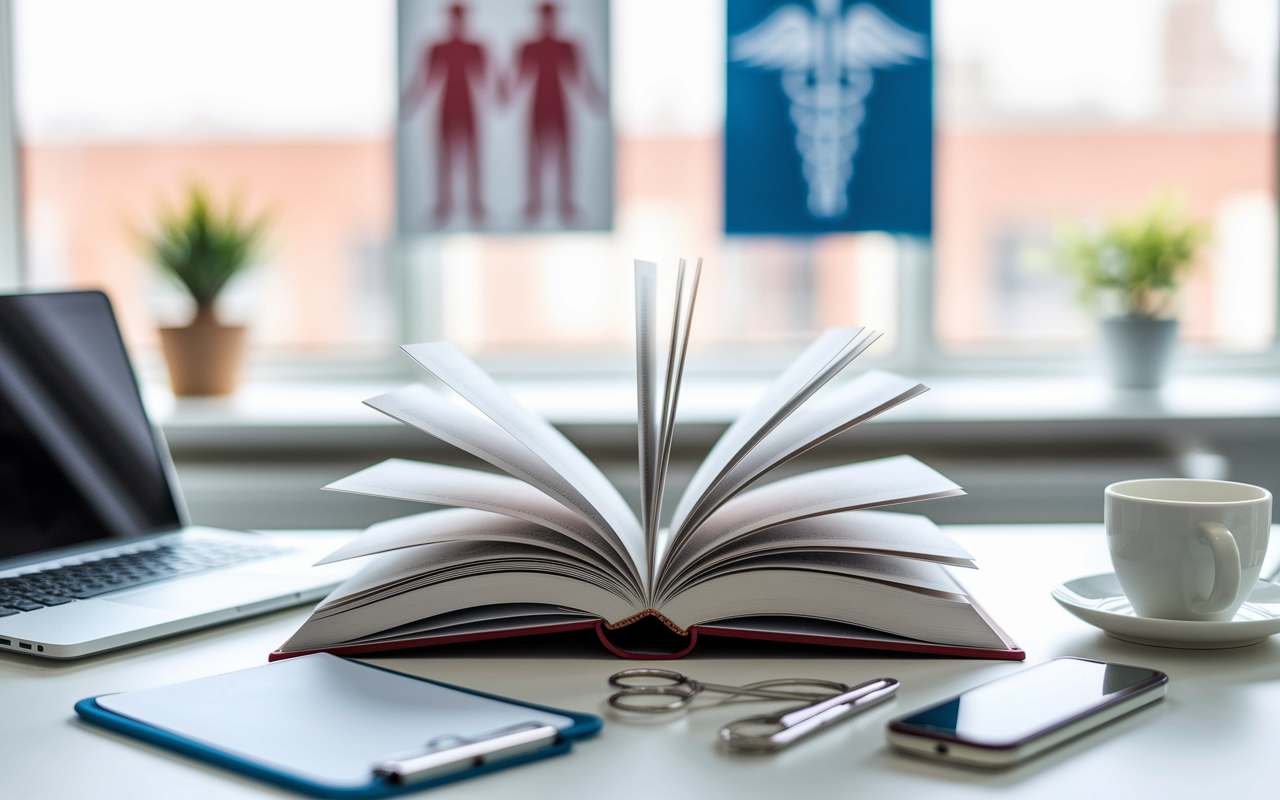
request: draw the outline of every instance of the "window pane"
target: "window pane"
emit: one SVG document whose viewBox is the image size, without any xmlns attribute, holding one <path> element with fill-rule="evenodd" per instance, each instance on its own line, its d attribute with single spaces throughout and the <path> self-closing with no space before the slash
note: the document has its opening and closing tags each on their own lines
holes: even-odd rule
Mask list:
<svg viewBox="0 0 1280 800">
<path fill-rule="evenodd" d="M 194 180 L 270 215 L 275 226 L 264 264 L 230 286 L 221 306 L 232 321 L 248 321 L 259 351 L 380 354 L 399 337 L 397 282 L 392 271 L 393 135 L 396 107 L 394 2 L 350 0 L 119 0 L 16 0 L 16 64 L 30 283 L 36 287 L 99 286 L 111 293 L 131 345 L 154 348 L 156 324 L 181 323 L 190 310 L 181 293 L 148 265 L 135 240 L 162 202 L 178 201 Z M 413 313 L 440 319 L 413 327 L 439 330 L 475 354 L 625 352 L 632 341 L 630 260 L 642 256 L 673 267 L 677 257 L 706 259 L 693 345 L 704 350 L 751 344 L 795 347 L 829 324 L 866 324 L 890 331 L 871 355 L 889 354 L 896 322 L 897 245 L 884 236 L 836 236 L 812 240 L 726 239 L 721 231 L 720 129 L 723 123 L 725 9 L 722 0 L 623 0 L 611 4 L 611 103 L 618 137 L 615 225 L 611 233 L 515 236 L 451 235 L 408 244 L 441 269 L 439 307 L 423 300 Z M 534 20 L 538 2 L 524 4 Z"/>
<path fill-rule="evenodd" d="M 1055 227 L 1065 221 L 1099 222 L 1110 215 L 1135 213 L 1165 190 L 1184 196 L 1189 215 L 1212 225 L 1212 241 L 1183 288 L 1180 319 L 1183 339 L 1210 351 L 1257 351 L 1269 348 L 1275 332 L 1276 252 L 1275 166 L 1277 5 L 1273 0 L 1036 0 L 935 0 L 938 116 L 935 249 L 936 327 L 942 348 L 955 352 L 1064 351 L 1080 350 L 1093 334 L 1092 321 L 1074 304 L 1072 283 L 1055 268 L 1052 247 Z"/>
<path fill-rule="evenodd" d="M 443 326 L 446 336 L 474 354 L 627 352 L 634 338 L 631 264 L 634 257 L 657 261 L 672 275 L 678 258 L 705 259 L 691 346 L 703 352 L 765 347 L 795 348 L 830 325 L 867 325 L 889 333 L 867 353 L 870 359 L 892 353 L 897 322 L 898 243 L 886 235 L 845 235 L 814 238 L 726 237 L 723 233 L 722 131 L 724 112 L 725 6 L 716 0 L 621 0 L 611 4 L 611 106 L 617 139 L 614 230 L 608 233 L 511 236 L 450 235 L 423 246 L 434 249 L 442 270 Z"/>
<path fill-rule="evenodd" d="M 15 52 L 29 283 L 35 287 L 96 286 L 109 292 L 131 345 L 154 348 L 156 324 L 181 324 L 191 312 L 183 294 L 148 265 L 138 241 L 162 203 L 180 203 L 193 183 L 204 184 L 219 202 L 238 197 L 248 212 L 267 212 L 272 224 L 262 264 L 235 281 L 223 296 L 224 318 L 250 323 L 250 337 L 263 349 L 286 352 L 381 352 L 398 336 L 389 273 L 393 197 L 391 132 L 395 114 L 394 5 L 390 0 L 112 0 L 17 0 L 14 10 Z"/>
<path fill-rule="evenodd" d="M 888 333 L 867 355 L 880 358 L 893 351 L 897 303 L 897 243 L 885 234 L 830 236 L 808 240 L 754 237 L 725 237 L 720 231 L 719 139 L 623 139 L 618 145 L 618 212 L 613 233 L 545 235 L 503 238 L 455 235 L 444 237 L 439 256 L 443 267 L 444 329 L 447 338 L 474 353 L 506 354 L 520 352 L 627 352 L 634 339 L 631 264 L 635 256 L 660 261 L 671 278 L 677 258 L 705 258 L 691 345 L 705 351 L 755 346 L 792 348 L 807 342 L 818 331 L 832 325 L 866 325 Z"/>
</svg>

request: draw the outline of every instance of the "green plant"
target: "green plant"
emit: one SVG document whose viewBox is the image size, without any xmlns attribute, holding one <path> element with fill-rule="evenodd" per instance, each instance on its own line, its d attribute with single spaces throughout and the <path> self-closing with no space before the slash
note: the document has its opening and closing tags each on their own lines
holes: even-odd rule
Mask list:
<svg viewBox="0 0 1280 800">
<path fill-rule="evenodd" d="M 147 251 L 154 264 L 177 281 L 191 296 L 197 307 L 197 320 L 213 320 L 216 300 L 230 279 L 248 266 L 260 250 L 268 225 L 266 214 L 244 220 L 238 202 L 232 200 L 222 209 L 217 208 L 203 188 L 195 185 L 189 191 L 184 206 L 162 205 L 157 216 L 155 233 L 146 238 Z"/>
<path fill-rule="evenodd" d="M 1122 315 L 1153 319 L 1167 311 L 1177 290 L 1179 279 L 1193 264 L 1201 245 L 1208 239 L 1208 230 L 1203 224 L 1186 220 L 1173 196 L 1165 195 L 1153 201 L 1145 210 L 1130 218 L 1111 218 L 1101 231 L 1087 229 L 1080 225 L 1064 226 L 1059 231 L 1058 251 L 1064 265 L 1077 278 L 1079 299 L 1084 305 L 1098 309 L 1105 299 L 1114 298 Z"/>
</svg>

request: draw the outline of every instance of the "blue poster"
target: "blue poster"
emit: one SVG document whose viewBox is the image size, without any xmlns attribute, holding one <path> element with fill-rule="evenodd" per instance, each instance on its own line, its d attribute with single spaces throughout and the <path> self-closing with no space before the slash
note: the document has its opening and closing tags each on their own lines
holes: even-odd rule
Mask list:
<svg viewBox="0 0 1280 800">
<path fill-rule="evenodd" d="M 932 64 L 930 0 L 818 0 L 780 3 L 776 0 L 734 0 L 727 4 L 728 52 L 725 146 L 725 230 L 732 234 L 812 234 L 869 230 L 928 235 L 932 227 Z"/>
</svg>

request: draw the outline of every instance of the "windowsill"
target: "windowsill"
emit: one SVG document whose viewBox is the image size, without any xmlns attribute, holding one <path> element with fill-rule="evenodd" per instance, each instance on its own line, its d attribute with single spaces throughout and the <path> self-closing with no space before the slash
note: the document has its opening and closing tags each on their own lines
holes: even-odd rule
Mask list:
<svg viewBox="0 0 1280 800">
<path fill-rule="evenodd" d="M 1280 420 L 1280 376 L 1242 376 L 1191 376 L 1174 379 L 1160 391 L 1114 391 L 1097 377 L 940 377 L 924 381 L 932 390 L 872 420 L 865 435 L 875 439 L 888 437 L 1005 435 L 1032 438 L 1065 427 L 1078 434 L 1111 430 L 1139 433 L 1157 430 L 1190 439 L 1222 427 Z M 165 387 L 148 386 L 147 403 L 175 450 L 385 447 L 403 440 L 403 425 L 361 404 L 362 400 L 393 389 L 404 382 L 253 383 L 229 398 L 175 400 Z M 595 439 L 634 445 L 635 389 L 630 381 L 609 380 L 509 381 L 504 384 L 519 400 L 558 426 L 589 433 Z M 760 379 L 712 379 L 688 382 L 681 393 L 679 424 L 709 435 L 734 420 L 768 385 Z"/>
</svg>

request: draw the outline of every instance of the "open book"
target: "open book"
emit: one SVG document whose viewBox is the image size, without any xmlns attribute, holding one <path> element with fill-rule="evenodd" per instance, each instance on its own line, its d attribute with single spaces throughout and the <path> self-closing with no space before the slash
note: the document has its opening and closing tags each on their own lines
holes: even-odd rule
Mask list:
<svg viewBox="0 0 1280 800">
<path fill-rule="evenodd" d="M 925 517 L 865 509 L 963 493 L 959 486 L 907 455 L 825 469 L 749 488 L 763 474 L 847 429 L 927 390 L 917 382 L 877 370 L 837 384 L 832 380 L 880 334 L 856 327 L 830 329 L 819 337 L 718 440 L 677 502 L 669 525 L 659 530 L 678 399 L 701 266 L 687 272 L 681 261 L 669 333 L 657 331 L 657 266 L 637 261 L 635 270 L 641 499 L 638 516 L 597 467 L 549 423 L 523 406 L 447 341 L 408 345 L 404 351 L 458 396 L 417 384 L 365 401 L 371 407 L 487 461 L 505 474 L 393 459 L 334 482 L 329 489 L 454 507 L 376 524 L 320 563 L 363 557 L 366 566 L 327 597 L 273 658 L 323 650 L 345 654 L 594 627 L 604 645 L 620 655 L 642 658 L 678 657 L 692 649 L 701 634 L 1013 659 L 1024 657 L 949 573 L 947 567 L 974 567 L 972 557 Z"/>
</svg>

